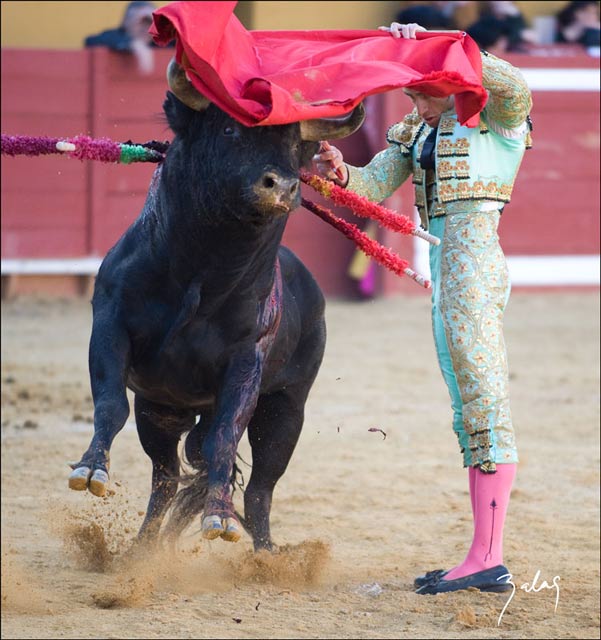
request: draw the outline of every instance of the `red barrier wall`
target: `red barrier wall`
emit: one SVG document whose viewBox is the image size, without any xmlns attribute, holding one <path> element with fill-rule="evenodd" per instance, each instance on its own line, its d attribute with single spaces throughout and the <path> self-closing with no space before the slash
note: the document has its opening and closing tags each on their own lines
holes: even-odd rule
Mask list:
<svg viewBox="0 0 601 640">
<path fill-rule="evenodd" d="M 87 238 L 88 230 L 89 174 L 90 167 L 85 164 L 49 156 L 32 158 L 22 157 L 7 158 L 3 156 L 1 201 L 2 211 L 2 257 L 49 257 L 77 255 L 86 255 L 90 249 Z M 31 51 L 3 51 L 1 85 L 2 133 L 38 136 L 58 136 L 77 135 L 91 130 L 90 93 L 92 83 L 89 52 Z"/>
<path fill-rule="evenodd" d="M 161 112 L 166 89 L 165 70 L 172 51 L 156 51 L 156 71 L 150 76 L 140 76 L 131 57 L 99 49 L 77 51 L 7 50 L 2 51 L 2 133 L 69 137 L 79 134 L 108 138 L 121 142 L 172 139 Z M 599 91 L 538 91 L 534 90 L 534 149 L 526 153 L 511 203 L 502 217 L 500 235 L 507 255 L 599 254 Z M 2 258 L 72 258 L 90 256 L 102 257 L 140 212 L 154 166 L 149 164 L 113 165 L 49 156 L 2 158 Z M 292 215 L 283 240 L 308 266 L 328 296 L 356 296 L 357 285 L 346 273 L 355 248 L 348 239 L 301 208 Z M 385 144 L 385 130 L 411 109 L 407 98 L 399 91 L 369 98 L 369 119 L 358 133 L 337 143 L 350 163 L 362 165 Z M 598 61 L 582 55 L 567 57 L 514 56 L 509 60 L 523 68 L 598 68 Z M 397 292 L 420 293 L 415 283 L 378 270 L 378 291 L 384 295 Z M 381 231 L 379 239 L 411 262 L 414 248 L 412 240 Z M 385 204 L 412 216 L 413 193 L 407 183 Z M 24 278 L 13 280 L 13 292 L 28 291 Z M 303 186 L 304 197 L 324 203 L 315 193 Z M 352 220 L 351 214 L 334 209 L 337 214 Z M 35 287 L 44 288 L 44 280 L 37 279 Z M 45 282 L 55 289 L 55 281 L 46 277 Z"/>
</svg>

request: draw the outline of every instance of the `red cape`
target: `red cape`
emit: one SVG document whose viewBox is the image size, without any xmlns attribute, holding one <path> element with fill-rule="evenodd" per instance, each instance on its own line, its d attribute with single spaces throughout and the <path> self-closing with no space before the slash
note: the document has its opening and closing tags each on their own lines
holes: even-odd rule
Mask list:
<svg viewBox="0 0 601 640">
<path fill-rule="evenodd" d="M 150 31 L 158 45 L 166 45 L 176 37 L 176 60 L 186 71 L 193 84 L 200 92 L 233 117 L 247 126 L 283 124 L 308 119 L 340 116 L 348 112 L 369 95 L 403 87 L 408 87 L 439 96 L 456 94 L 456 109 L 460 123 L 476 127 L 479 113 L 486 103 L 487 95 L 481 83 L 482 71 L 479 47 L 463 32 L 442 33 L 429 32 L 417 33 L 417 39 L 396 39 L 386 32 L 375 30 L 247 31 L 233 13 L 236 2 L 226 1 L 201 2 L 173 2 L 155 11 Z"/>
</svg>

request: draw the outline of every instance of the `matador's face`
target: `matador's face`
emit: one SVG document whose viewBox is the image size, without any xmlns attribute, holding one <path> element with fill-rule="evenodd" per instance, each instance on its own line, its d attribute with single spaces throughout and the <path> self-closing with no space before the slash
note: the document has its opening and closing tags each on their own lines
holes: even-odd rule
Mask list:
<svg viewBox="0 0 601 640">
<path fill-rule="evenodd" d="M 454 96 L 437 97 L 420 92 L 408 88 L 402 90 L 411 100 L 417 109 L 419 115 L 426 124 L 433 128 L 437 127 L 439 123 L 442 114 L 446 111 L 453 107 L 454 101 Z"/>
</svg>

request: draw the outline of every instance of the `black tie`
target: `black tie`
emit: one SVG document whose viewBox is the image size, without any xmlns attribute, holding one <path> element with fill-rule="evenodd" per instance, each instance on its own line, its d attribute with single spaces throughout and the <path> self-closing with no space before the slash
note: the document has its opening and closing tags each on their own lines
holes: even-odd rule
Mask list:
<svg viewBox="0 0 601 640">
<path fill-rule="evenodd" d="M 421 168 L 425 170 L 435 168 L 435 147 L 437 130 L 435 127 L 427 137 L 424 142 L 421 155 L 419 161 Z"/>
</svg>

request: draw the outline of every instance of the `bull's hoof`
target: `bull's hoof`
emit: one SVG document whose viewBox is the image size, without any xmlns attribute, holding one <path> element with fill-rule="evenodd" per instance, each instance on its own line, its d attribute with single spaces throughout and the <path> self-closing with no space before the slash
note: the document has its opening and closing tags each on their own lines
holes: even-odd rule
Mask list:
<svg viewBox="0 0 601 640">
<path fill-rule="evenodd" d="M 240 539 L 241 535 L 240 525 L 235 518 L 229 517 L 223 519 L 216 515 L 204 517 L 201 525 L 203 538 L 211 540 L 220 537 L 227 541 L 236 542 Z"/>
<path fill-rule="evenodd" d="M 92 470 L 88 467 L 82 466 L 84 467 L 79 467 L 73 470 L 69 476 L 68 483 L 69 488 L 73 490 L 81 491 L 86 490 L 88 486 L 89 480 L 92 474 Z"/>
<path fill-rule="evenodd" d="M 205 539 L 214 539 L 221 536 L 225 530 L 222 524 L 222 519 L 218 516 L 208 516 L 203 519 L 201 527 L 202 530 L 202 534 Z"/>
<path fill-rule="evenodd" d="M 224 540 L 232 542 L 237 542 L 241 537 L 241 532 L 240 525 L 236 519 L 231 517 L 225 519 L 226 526 L 225 527 L 225 531 L 222 536 Z"/>
<path fill-rule="evenodd" d="M 89 489 L 91 493 L 101 498 L 106 495 L 109 479 L 108 475 L 105 471 L 98 469 L 94 471 L 88 467 L 82 466 L 73 470 L 69 476 L 68 483 L 69 488 L 73 490 L 81 491 Z"/>
<path fill-rule="evenodd" d="M 89 489 L 91 493 L 99 497 L 105 496 L 107 491 L 109 478 L 108 474 L 104 470 L 97 469 L 93 473 L 89 483 Z"/>
</svg>

